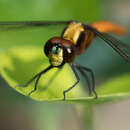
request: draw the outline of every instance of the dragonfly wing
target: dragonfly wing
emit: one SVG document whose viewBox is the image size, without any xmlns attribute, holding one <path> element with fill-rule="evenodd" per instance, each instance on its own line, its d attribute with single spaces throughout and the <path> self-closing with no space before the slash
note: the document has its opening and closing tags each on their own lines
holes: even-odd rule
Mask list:
<svg viewBox="0 0 130 130">
<path fill-rule="evenodd" d="M 106 33 L 102 33 L 98 31 L 94 28 L 90 26 L 87 26 L 86 24 L 86 29 L 88 29 L 95 33 L 95 35 L 102 39 L 103 40 L 111 46 L 115 51 L 119 53 L 119 55 L 123 57 L 123 58 L 129 62 L 130 62 L 130 45 L 126 44 L 119 40 L 118 40 L 112 36 L 110 36 L 110 35 Z"/>
<path fill-rule="evenodd" d="M 52 26 L 61 25 L 66 25 L 71 21 L 18 21 L 16 22 L 0 22 L 0 31 L 4 31 L 5 29 L 5 31 L 18 29 L 25 28 L 40 27 Z"/>
</svg>

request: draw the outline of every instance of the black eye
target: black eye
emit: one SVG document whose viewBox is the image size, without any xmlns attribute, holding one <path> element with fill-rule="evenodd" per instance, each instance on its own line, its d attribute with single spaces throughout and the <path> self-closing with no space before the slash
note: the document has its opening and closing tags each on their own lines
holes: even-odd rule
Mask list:
<svg viewBox="0 0 130 130">
<path fill-rule="evenodd" d="M 52 45 L 51 41 L 47 41 L 44 47 L 44 52 L 46 55 L 47 57 L 49 54 L 49 52 L 52 47 Z"/>
<path fill-rule="evenodd" d="M 63 51 L 64 61 L 67 62 L 72 62 L 75 56 L 75 46 L 71 46 L 69 47 L 64 47 L 64 53 Z"/>
<path fill-rule="evenodd" d="M 67 51 L 70 55 L 72 52 L 72 48 L 66 48 Z"/>
</svg>

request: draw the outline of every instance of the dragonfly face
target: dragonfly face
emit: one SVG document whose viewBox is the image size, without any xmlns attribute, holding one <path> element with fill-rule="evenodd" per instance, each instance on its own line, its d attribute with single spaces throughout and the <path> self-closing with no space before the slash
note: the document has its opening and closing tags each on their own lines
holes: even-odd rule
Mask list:
<svg viewBox="0 0 130 130">
<path fill-rule="evenodd" d="M 72 62 L 74 60 L 75 54 L 75 49 L 76 49 L 72 42 L 68 40 L 63 39 L 63 38 L 54 37 L 50 39 L 50 41 L 49 39 L 45 45 L 44 50 L 44 51 L 46 55 L 49 59 L 51 65 L 55 67 L 61 66 L 65 63 L 68 62 Z"/>
</svg>

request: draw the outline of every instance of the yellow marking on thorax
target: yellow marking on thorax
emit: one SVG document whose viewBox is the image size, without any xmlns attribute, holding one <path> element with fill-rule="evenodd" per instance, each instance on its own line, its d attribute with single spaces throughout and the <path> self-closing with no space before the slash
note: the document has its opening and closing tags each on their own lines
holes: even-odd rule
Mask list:
<svg viewBox="0 0 130 130">
<path fill-rule="evenodd" d="M 69 40 L 75 44 L 76 44 L 81 32 L 85 31 L 84 30 L 84 29 L 81 23 L 71 22 L 68 26 L 63 35 L 63 38 Z"/>
</svg>

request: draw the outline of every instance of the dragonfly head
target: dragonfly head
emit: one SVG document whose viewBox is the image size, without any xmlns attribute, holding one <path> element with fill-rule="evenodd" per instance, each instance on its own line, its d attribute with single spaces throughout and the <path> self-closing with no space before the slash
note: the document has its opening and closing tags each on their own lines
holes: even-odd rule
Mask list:
<svg viewBox="0 0 130 130">
<path fill-rule="evenodd" d="M 66 62 L 72 62 L 75 56 L 75 46 L 69 41 L 61 38 L 55 37 L 53 38 L 52 38 L 46 42 L 44 49 L 44 51 L 47 57 L 48 57 L 51 64 L 51 65 L 56 66 L 60 66 L 64 64 Z"/>
</svg>

